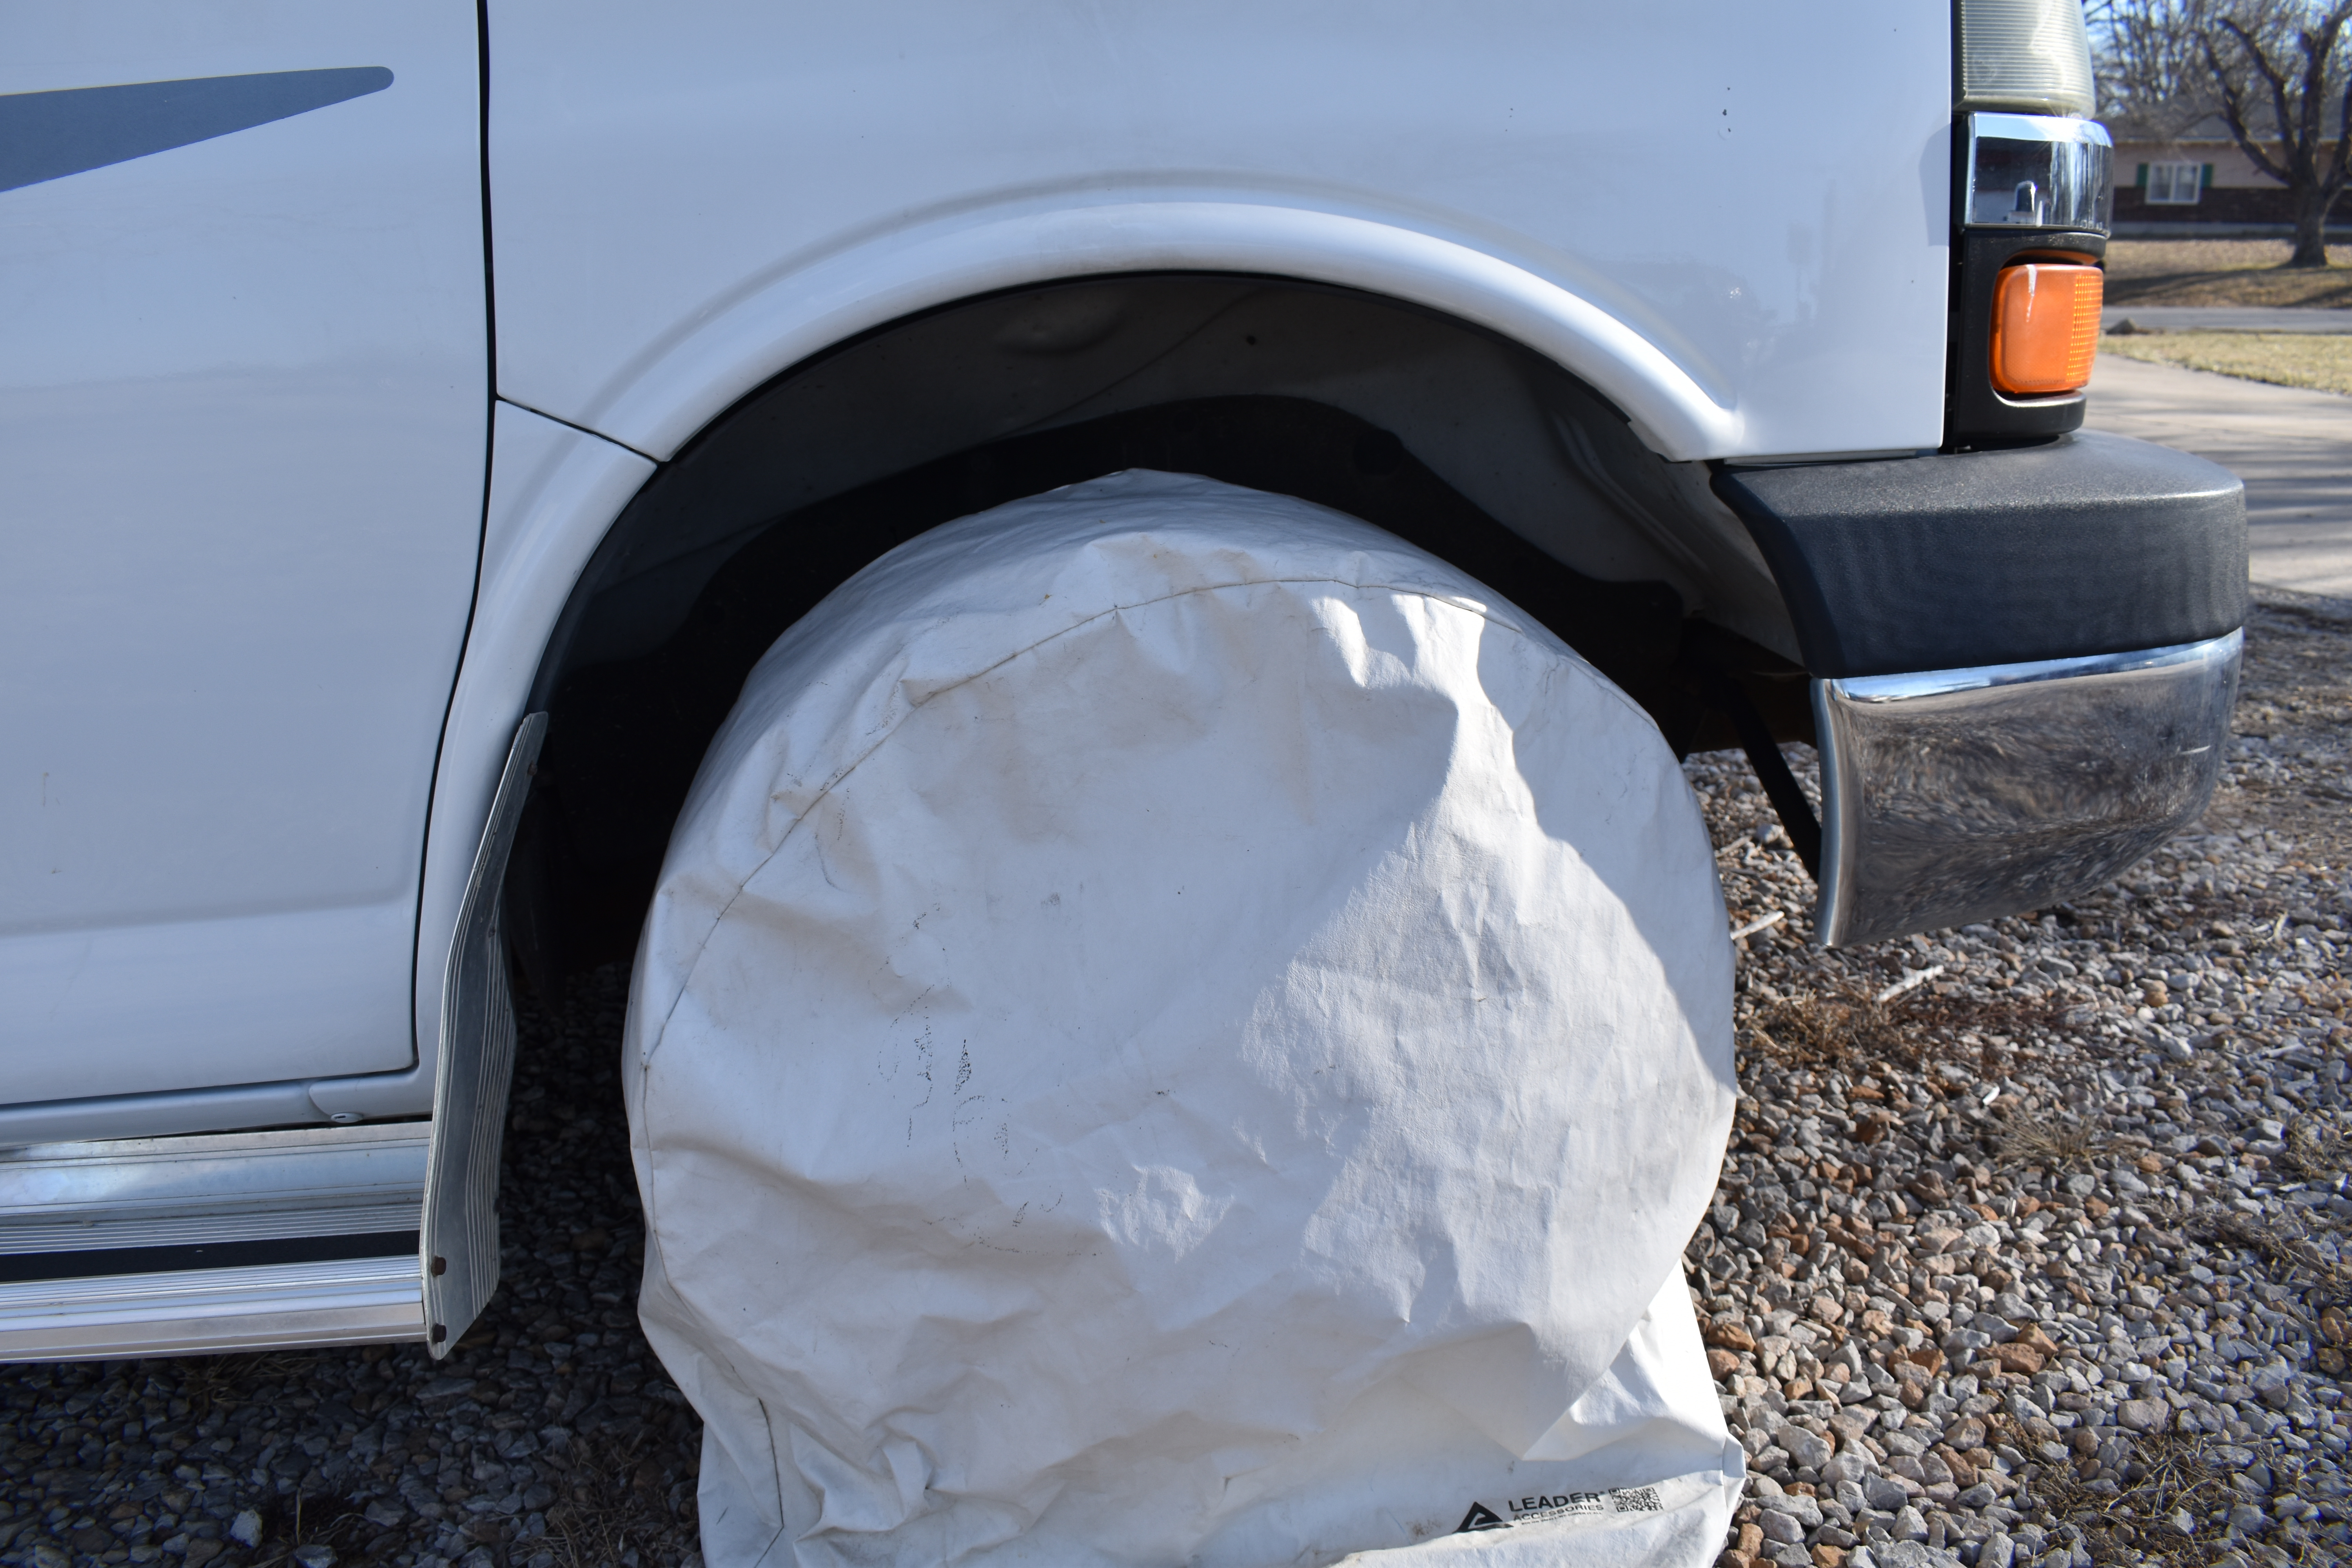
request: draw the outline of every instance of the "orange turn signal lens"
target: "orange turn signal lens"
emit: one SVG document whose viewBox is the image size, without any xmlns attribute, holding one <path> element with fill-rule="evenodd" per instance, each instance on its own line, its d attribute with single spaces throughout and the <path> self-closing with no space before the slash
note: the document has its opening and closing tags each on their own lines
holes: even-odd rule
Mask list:
<svg viewBox="0 0 2352 1568">
<path fill-rule="evenodd" d="M 2088 384 L 2096 350 L 2103 297 L 2104 273 L 2095 266 L 2030 262 L 2009 267 L 2000 274 L 1994 296 L 1990 344 L 1990 377 L 1996 389 L 2011 395 L 2042 396 L 2075 392 Z"/>
</svg>

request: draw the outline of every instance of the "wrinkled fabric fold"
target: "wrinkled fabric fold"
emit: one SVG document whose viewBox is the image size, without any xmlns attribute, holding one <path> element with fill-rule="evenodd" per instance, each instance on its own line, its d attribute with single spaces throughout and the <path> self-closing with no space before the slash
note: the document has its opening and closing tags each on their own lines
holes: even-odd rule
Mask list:
<svg viewBox="0 0 2352 1568">
<path fill-rule="evenodd" d="M 1069 488 L 941 527 L 876 561 L 784 635 L 750 675 L 680 816 L 640 944 L 625 1041 L 632 1142 L 649 1229 L 643 1317 L 659 1354 L 706 1421 L 703 1541 L 714 1564 L 1186 1564 L 1711 1562 L 1738 1480 L 1680 1274 L 1680 1251 L 1711 1193 L 1731 1114 L 1730 954 L 1708 839 L 1677 765 L 1647 717 L 1540 625 L 1442 562 L 1349 517 L 1196 478 L 1135 472 Z"/>
</svg>

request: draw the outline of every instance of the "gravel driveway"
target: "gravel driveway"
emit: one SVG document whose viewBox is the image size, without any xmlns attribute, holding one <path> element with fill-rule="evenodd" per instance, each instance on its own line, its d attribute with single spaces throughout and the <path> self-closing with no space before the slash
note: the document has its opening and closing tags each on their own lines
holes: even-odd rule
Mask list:
<svg viewBox="0 0 2352 1568">
<path fill-rule="evenodd" d="M 1696 758 L 1736 923 L 1788 914 L 1746 939 L 1738 1002 L 1743 1099 L 1717 1202 L 1686 1255 L 1729 1417 L 1757 1471 L 1728 1563 L 2335 1563 L 2352 1559 L 2342 1401 L 2352 1260 L 2346 1258 L 2347 939 L 2352 626 L 2314 602 L 2273 597 L 2255 616 L 2229 779 L 2202 824 L 2100 894 L 2042 914 L 1835 954 L 1808 948 L 1810 890 L 1742 763 Z"/>
<path fill-rule="evenodd" d="M 302 1563 L 520 1565 L 699 1564 L 693 1498 L 700 1425 L 646 1347 L 634 1316 L 643 1244 L 615 1070 L 626 975 L 611 970 L 574 981 L 560 1023 L 524 1005 L 502 1194 L 503 1282 L 484 1315 L 446 1362 L 432 1363 L 419 1345 L 4 1369 L 0 1436 L 0 1563 L 53 1568 L 86 1563 Z"/>
<path fill-rule="evenodd" d="M 2342 1402 L 2352 1263 L 2346 1259 L 2347 863 L 2352 860 L 2352 625 L 2323 604 L 2272 598 L 2255 617 L 2230 781 L 2203 824 L 2109 890 L 2041 916 L 1828 955 L 1809 949 L 1811 890 L 1740 760 L 1694 758 L 1736 924 L 1779 918 L 1744 938 L 1738 1008 L 1744 1099 L 1717 1202 L 1687 1253 L 1728 1416 L 1757 1472 L 1726 1562 L 1830 1564 L 2352 1562 Z M 693 1492 L 699 1426 L 649 1353 L 632 1313 L 642 1243 L 614 1074 L 624 976 L 609 971 L 574 983 L 561 1021 L 527 1012 L 508 1157 L 505 1284 L 479 1325 L 443 1364 L 415 1347 L 6 1369 L 0 1376 L 0 1564 L 154 1562 L 513 1565 L 697 1563 Z"/>
</svg>

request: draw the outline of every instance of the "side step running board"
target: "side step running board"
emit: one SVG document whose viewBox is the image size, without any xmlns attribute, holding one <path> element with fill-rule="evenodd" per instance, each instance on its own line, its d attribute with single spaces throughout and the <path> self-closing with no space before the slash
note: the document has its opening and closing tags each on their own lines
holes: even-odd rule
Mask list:
<svg viewBox="0 0 2352 1568">
<path fill-rule="evenodd" d="M 0 1362 L 83 1359 L 421 1339 L 425 1333 L 418 1246 L 430 1131 L 425 1122 L 409 1122 L 37 1145 L 0 1151 Z"/>
<path fill-rule="evenodd" d="M 396 1257 L 0 1284 L 0 1362 L 85 1360 L 424 1339 L 423 1283 L 415 1256 Z"/>
<path fill-rule="evenodd" d="M 499 921 L 502 876 L 548 717 L 534 712 L 519 726 L 476 857 L 447 965 L 433 1121 L 0 1147 L 0 1362 L 105 1358 L 424 1339 L 436 1357 L 448 1355 L 496 1287 L 499 1255 L 495 1200 L 515 1036 Z"/>
</svg>

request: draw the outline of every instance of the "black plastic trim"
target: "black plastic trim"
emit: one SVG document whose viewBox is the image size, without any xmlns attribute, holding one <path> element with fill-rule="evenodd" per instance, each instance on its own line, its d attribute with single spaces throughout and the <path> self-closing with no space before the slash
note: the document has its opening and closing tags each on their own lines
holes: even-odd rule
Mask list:
<svg viewBox="0 0 2352 1568">
<path fill-rule="evenodd" d="M 1701 677 L 1703 690 L 1715 707 L 1731 721 L 1742 748 L 1808 875 L 1818 880 L 1821 873 L 1822 826 L 1764 717 L 1732 676 L 1710 670 Z"/>
<path fill-rule="evenodd" d="M 2040 446 L 1847 464 L 1717 470 L 1713 488 L 1755 536 L 1786 598 L 1808 670 L 1821 679 L 1926 671 L 2154 648 L 2218 637 L 2242 626 L 2247 610 L 2247 543 L 2242 481 L 2219 465 L 2166 447 L 2100 432 L 2079 432 Z"/>
<path fill-rule="evenodd" d="M 2106 237 L 2089 231 L 1979 229 L 1963 231 L 1956 246 L 1951 342 L 1953 345 L 1946 446 L 1950 450 L 2036 441 L 2080 428 L 2086 411 L 2085 393 L 2042 398 L 2013 398 L 1998 392 L 1990 379 L 1990 331 L 1993 298 L 2000 271 L 2018 258 L 2034 254 L 2090 256 L 2104 262 Z"/>
</svg>

